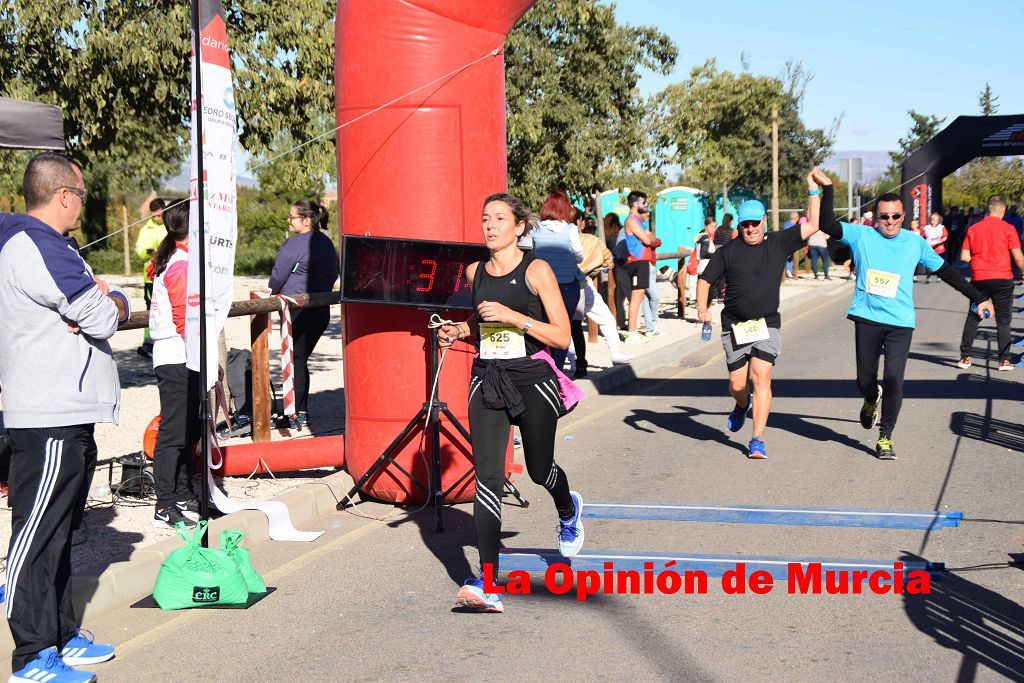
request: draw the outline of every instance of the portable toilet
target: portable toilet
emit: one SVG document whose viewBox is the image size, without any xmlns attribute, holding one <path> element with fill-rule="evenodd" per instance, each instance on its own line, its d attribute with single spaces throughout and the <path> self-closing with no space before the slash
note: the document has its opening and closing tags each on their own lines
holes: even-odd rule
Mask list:
<svg viewBox="0 0 1024 683">
<path fill-rule="evenodd" d="M 654 208 L 655 216 L 655 233 L 663 241 L 662 251 L 675 251 L 678 246 L 691 247 L 702 230 L 705 213 L 706 194 L 700 190 L 685 186 L 675 186 L 664 189 L 657 194 Z"/>
<path fill-rule="evenodd" d="M 729 188 L 728 195 L 728 207 L 727 211 L 723 209 L 722 203 L 723 197 L 721 193 L 716 194 L 715 207 L 715 217 L 718 224 L 722 224 L 725 212 L 731 213 L 734 217 L 734 221 L 737 214 L 737 207 L 745 201 L 753 199 L 759 200 L 767 206 L 767 197 L 757 195 L 753 191 L 740 187 Z M 733 228 L 739 227 L 734 223 Z"/>
<path fill-rule="evenodd" d="M 603 220 L 604 216 L 609 213 L 615 213 L 619 218 L 621 223 L 624 223 L 626 217 L 629 213 L 629 209 L 625 203 L 625 196 L 618 189 L 601 192 L 599 197 L 600 201 L 600 213 L 599 220 Z"/>
</svg>

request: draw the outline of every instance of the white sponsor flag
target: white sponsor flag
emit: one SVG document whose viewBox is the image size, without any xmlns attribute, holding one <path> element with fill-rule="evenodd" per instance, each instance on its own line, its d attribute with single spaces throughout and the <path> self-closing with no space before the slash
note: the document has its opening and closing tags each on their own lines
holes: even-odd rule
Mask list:
<svg viewBox="0 0 1024 683">
<path fill-rule="evenodd" d="M 212 387 L 218 375 L 218 339 L 227 318 L 233 296 L 233 274 L 237 233 L 235 136 L 236 118 L 225 22 L 221 0 L 199 0 L 202 92 L 197 99 L 194 78 L 192 86 L 192 129 L 191 134 L 190 233 L 185 334 L 188 369 L 200 370 L 200 274 L 205 269 L 206 315 L 207 391 Z M 204 202 L 204 230 L 206 241 L 206 263 L 199 262 L 199 235 L 198 204 Z M 197 116 L 202 116 L 203 180 L 198 179 L 199 146 L 197 136 Z M 196 55 L 192 56 L 193 73 Z"/>
</svg>

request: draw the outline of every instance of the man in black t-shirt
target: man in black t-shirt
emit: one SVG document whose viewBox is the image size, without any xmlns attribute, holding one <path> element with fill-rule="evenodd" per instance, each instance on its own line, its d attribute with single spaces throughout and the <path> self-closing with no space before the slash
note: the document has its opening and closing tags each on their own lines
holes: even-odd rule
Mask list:
<svg viewBox="0 0 1024 683">
<path fill-rule="evenodd" d="M 771 404 L 771 370 L 781 350 L 781 318 L 778 312 L 780 284 L 787 257 L 801 247 L 810 235 L 817 231 L 821 192 L 817 180 L 824 177 L 824 172 L 816 168 L 807 177 L 809 192 L 807 222 L 782 231 L 766 234 L 765 206 L 757 200 L 746 201 L 738 207 L 739 238 L 729 242 L 717 250 L 699 277 L 697 296 L 699 321 L 712 324 L 707 298 L 711 285 L 723 277 L 728 283 L 721 319 L 723 327 L 722 340 L 729 372 L 729 387 L 736 404 L 727 419 L 728 430 L 735 433 L 741 429 L 752 398 L 754 428 L 748 451 L 748 458 L 763 459 L 767 458 L 763 437 Z"/>
</svg>

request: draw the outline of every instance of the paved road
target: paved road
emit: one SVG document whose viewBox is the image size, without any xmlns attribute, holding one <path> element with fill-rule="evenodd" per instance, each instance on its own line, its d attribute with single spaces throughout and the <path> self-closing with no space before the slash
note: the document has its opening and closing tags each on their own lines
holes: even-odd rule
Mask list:
<svg viewBox="0 0 1024 683">
<path fill-rule="evenodd" d="M 277 591 L 247 611 L 211 610 L 177 614 L 125 608 L 91 625 L 99 637 L 119 644 L 119 658 L 98 668 L 102 680 L 215 680 L 219 681 L 508 679 L 865 680 L 912 678 L 942 680 L 1024 679 L 1024 573 L 1008 561 L 1024 551 L 1024 497 L 1020 496 L 1024 441 L 1020 418 L 1020 373 L 999 373 L 982 361 L 967 373 L 954 367 L 964 300 L 941 283 L 918 287 L 919 323 L 909 364 L 903 415 L 895 435 L 899 460 L 883 463 L 870 455 L 875 435 L 858 426 L 851 325 L 845 318 L 849 287 L 784 320 L 784 353 L 777 368 L 766 461 L 748 461 L 742 450 L 748 435 L 722 433 L 728 408 L 720 347 L 709 343 L 655 377 L 636 381 L 614 394 L 591 399 L 563 423 L 557 454 L 574 487 L 593 500 L 605 500 L 963 511 L 968 519 L 958 528 L 925 531 L 714 523 L 587 520 L 587 549 L 885 560 L 918 556 L 950 566 L 927 597 L 788 595 L 782 582 L 769 595 L 725 595 L 713 579 L 707 595 L 595 596 L 585 603 L 547 593 L 535 582 L 534 595 L 507 598 L 505 615 L 465 614 L 454 608 L 455 589 L 476 562 L 469 505 L 448 510 L 448 532 L 435 536 L 430 513 L 412 515 L 383 506 L 360 506 L 366 513 L 393 516 L 389 523 L 369 522 L 341 512 L 322 521 L 329 532 L 312 547 L 276 544 L 259 549 L 255 561 Z M 527 510 L 505 506 L 506 544 L 516 547 L 553 546 L 555 517 L 545 491 L 526 481 L 522 488 L 533 504 Z M 992 343 L 985 331 L 973 356 L 981 360 Z"/>
</svg>

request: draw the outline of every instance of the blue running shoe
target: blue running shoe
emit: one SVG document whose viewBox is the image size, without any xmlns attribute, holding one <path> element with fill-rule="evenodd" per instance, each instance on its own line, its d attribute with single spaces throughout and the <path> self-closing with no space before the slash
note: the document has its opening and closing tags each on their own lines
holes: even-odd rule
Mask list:
<svg viewBox="0 0 1024 683">
<path fill-rule="evenodd" d="M 71 638 L 63 647 L 60 655 L 65 664 L 75 666 L 96 664 L 106 662 L 114 657 L 115 649 L 112 645 L 95 643 L 92 632 L 80 628 L 75 637 Z"/>
<path fill-rule="evenodd" d="M 734 433 L 741 430 L 745 421 L 747 411 L 748 411 L 751 402 L 748 399 L 748 405 L 745 407 L 741 407 L 736 405 L 727 418 L 727 426 L 730 432 Z"/>
<path fill-rule="evenodd" d="M 39 683 L 43 681 L 47 683 L 91 683 L 97 679 L 93 672 L 76 670 L 65 664 L 58 655 L 56 647 L 51 647 L 37 653 L 37 657 L 24 666 L 21 670 L 14 672 L 8 680 L 12 683 L 24 682 L 29 683 Z"/>
<path fill-rule="evenodd" d="M 748 444 L 748 459 L 767 459 L 767 456 L 764 443 L 762 439 L 758 437 L 754 437 Z"/>
<path fill-rule="evenodd" d="M 582 521 L 583 503 L 582 497 L 578 492 L 569 491 L 575 507 L 574 517 L 564 521 L 560 520 L 559 527 L 559 552 L 564 557 L 572 557 L 578 554 L 584 542 L 584 530 Z"/>
<path fill-rule="evenodd" d="M 472 609 L 479 612 L 492 613 L 504 613 L 503 604 L 501 595 L 497 593 L 485 593 L 483 587 L 483 580 L 479 578 L 469 578 L 459 590 L 456 601 L 458 605 Z"/>
</svg>

